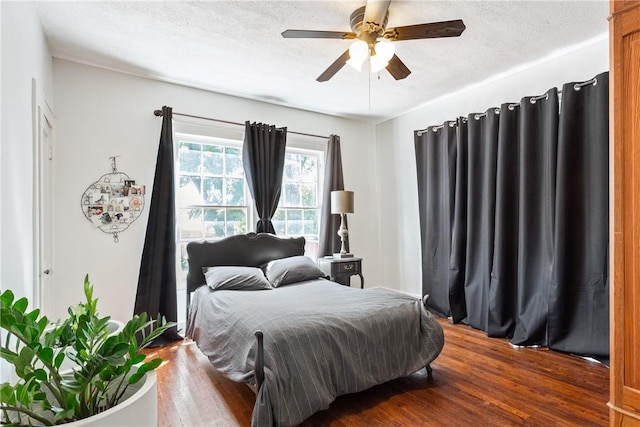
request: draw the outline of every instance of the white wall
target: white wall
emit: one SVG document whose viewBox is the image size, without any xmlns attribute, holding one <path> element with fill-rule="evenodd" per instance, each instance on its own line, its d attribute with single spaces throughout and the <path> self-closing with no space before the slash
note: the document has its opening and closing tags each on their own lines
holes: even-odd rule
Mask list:
<svg viewBox="0 0 640 427">
<path fill-rule="evenodd" d="M 53 66 L 56 97 L 55 226 L 55 283 L 57 291 L 56 312 L 62 316 L 67 306 L 82 299 L 82 278 L 88 273 L 100 300 L 99 312 L 124 321 L 132 315 L 150 201 L 148 192 L 145 211 L 139 219 L 120 235 L 119 243 L 114 243 L 112 237 L 94 228 L 81 212 L 80 199 L 87 187 L 110 169 L 109 156 L 118 155 L 118 169 L 148 188 L 152 187 L 162 118 L 154 117 L 153 111 L 165 105 L 173 107 L 173 111 L 243 123 L 247 119 L 286 127 L 290 130 L 321 135 L 338 134 L 341 138 L 346 189 L 355 191 L 357 212 L 350 217 L 350 231 L 353 251 L 365 259 L 363 266 L 366 278 L 378 277 L 376 228 L 378 223 L 375 195 L 375 177 L 376 157 L 373 125 L 213 93 L 96 68 L 56 59 Z M 225 126 L 212 124 L 223 134 L 227 134 Z M 207 126 L 211 122 L 199 122 Z"/>
<path fill-rule="evenodd" d="M 53 100 L 52 83 L 52 60 L 42 30 L 30 4 L 17 2 L 0 2 L 1 28 L 1 67 L 0 148 L 0 284 L 2 289 L 11 289 L 17 297 L 27 296 L 32 302 L 33 280 L 33 172 L 32 95 L 32 79 L 36 79 L 48 100 Z M 0 372 L 0 377 L 6 380 L 10 375 L 9 367 L 2 362 Z"/>
<path fill-rule="evenodd" d="M 33 166 L 32 89 L 32 79 L 35 79 L 49 101 L 53 101 L 52 78 L 52 59 L 37 17 L 29 3 L 13 2 L 0 2 L 2 14 L 1 43 L 2 48 L 1 59 L 2 69 L 1 104 L 0 187 L 0 235 L 1 279 L 2 287 L 12 289 L 16 295 L 32 298 L 33 282 Z"/>
<path fill-rule="evenodd" d="M 502 103 L 518 101 L 525 96 L 542 94 L 552 87 L 573 81 L 585 81 L 609 69 L 608 38 L 606 34 L 573 48 L 551 54 L 538 62 L 519 67 L 501 75 L 460 91 L 435 100 L 411 112 L 377 125 L 376 133 L 379 167 L 380 216 L 379 233 L 382 264 L 380 281 L 403 291 L 421 295 L 421 265 L 416 163 L 413 131 L 476 112 L 483 112 Z"/>
</svg>

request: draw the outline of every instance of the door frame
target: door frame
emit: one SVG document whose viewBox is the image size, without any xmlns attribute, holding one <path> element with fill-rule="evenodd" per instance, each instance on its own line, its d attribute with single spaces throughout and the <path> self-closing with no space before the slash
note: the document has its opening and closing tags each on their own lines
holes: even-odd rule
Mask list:
<svg viewBox="0 0 640 427">
<path fill-rule="evenodd" d="M 40 308 L 41 313 L 51 317 L 55 311 L 55 302 L 53 269 L 54 263 L 53 254 L 54 232 L 53 162 L 54 152 L 54 113 L 48 101 L 36 79 L 32 79 L 32 104 L 33 142 L 33 274 L 33 307 Z"/>
</svg>

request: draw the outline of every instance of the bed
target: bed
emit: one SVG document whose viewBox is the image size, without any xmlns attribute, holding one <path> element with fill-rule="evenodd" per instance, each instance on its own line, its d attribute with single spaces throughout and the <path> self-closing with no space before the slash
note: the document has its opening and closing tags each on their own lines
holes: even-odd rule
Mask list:
<svg viewBox="0 0 640 427">
<path fill-rule="evenodd" d="M 279 238 L 273 235 L 249 233 L 214 241 L 190 242 L 187 246 L 189 268 L 187 277 L 188 303 L 187 337 L 193 339 L 217 370 L 232 380 L 252 385 L 256 392 L 256 401 L 252 416 L 252 426 L 295 426 L 316 412 L 325 408 L 338 396 L 358 392 L 393 379 L 406 376 L 426 367 L 438 356 L 444 344 L 443 330 L 418 298 L 391 290 L 351 288 L 329 281 L 308 257 L 304 257 L 304 238 Z"/>
</svg>

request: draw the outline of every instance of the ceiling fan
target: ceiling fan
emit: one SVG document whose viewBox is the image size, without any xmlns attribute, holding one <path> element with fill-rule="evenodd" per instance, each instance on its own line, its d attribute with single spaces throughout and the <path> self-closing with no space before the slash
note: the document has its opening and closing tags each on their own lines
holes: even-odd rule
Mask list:
<svg viewBox="0 0 640 427">
<path fill-rule="evenodd" d="M 288 29 L 280 34 L 285 38 L 353 39 L 354 43 L 315 80 L 320 82 L 329 81 L 346 63 L 360 70 L 365 60 L 370 58 L 371 71 L 376 72 L 385 67 L 396 80 L 405 79 L 411 72 L 408 68 L 395 54 L 395 48 L 390 42 L 409 40 L 460 36 L 466 28 L 462 20 L 456 20 L 419 24 L 386 29 L 390 0 L 368 0 L 366 5 L 357 9 L 351 14 L 350 21 L 352 32 L 305 30 L 294 30 Z"/>
</svg>

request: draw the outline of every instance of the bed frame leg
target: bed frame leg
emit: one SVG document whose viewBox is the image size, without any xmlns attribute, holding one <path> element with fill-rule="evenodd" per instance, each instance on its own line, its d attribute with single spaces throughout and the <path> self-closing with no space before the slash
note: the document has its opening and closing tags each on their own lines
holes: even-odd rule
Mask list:
<svg viewBox="0 0 640 427">
<path fill-rule="evenodd" d="M 425 308 L 429 308 L 427 306 L 427 301 L 429 297 L 429 294 L 424 294 L 422 298 L 422 302 Z"/>
<path fill-rule="evenodd" d="M 257 331 L 255 334 L 257 341 L 257 351 L 254 369 L 255 373 L 256 381 L 256 392 L 259 391 L 264 380 L 264 359 L 263 338 L 263 334 L 261 331 Z"/>
<path fill-rule="evenodd" d="M 191 294 L 187 289 L 186 296 L 186 318 L 185 329 L 187 329 L 189 324 L 190 310 L 190 306 Z"/>
<path fill-rule="evenodd" d="M 431 380 L 433 379 L 433 370 L 430 365 L 431 364 L 427 364 L 425 368 L 426 368 L 427 376 L 428 374 L 428 379 Z"/>
</svg>

